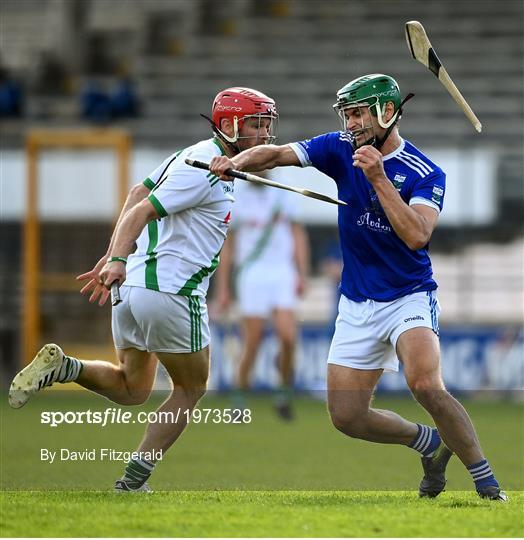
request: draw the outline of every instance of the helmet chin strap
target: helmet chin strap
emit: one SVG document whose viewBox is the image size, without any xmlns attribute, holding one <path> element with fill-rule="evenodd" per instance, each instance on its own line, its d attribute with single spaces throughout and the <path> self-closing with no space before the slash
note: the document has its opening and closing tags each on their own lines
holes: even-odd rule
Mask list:
<svg viewBox="0 0 524 540">
<path fill-rule="evenodd" d="M 365 141 L 364 142 L 361 146 L 369 145 L 371 146 L 375 146 L 376 138 L 375 134 L 374 136 L 373 136 L 369 139 Z M 358 149 L 357 148 L 356 143 L 356 137 L 353 133 L 352 137 L 354 141 L 353 146 L 354 150 Z M 363 129 L 357 131 L 361 132 L 359 131 L 364 131 L 370 128 L 374 128 L 371 126 L 366 127 L 368 128 L 361 128 Z"/>
<path fill-rule="evenodd" d="M 239 154 L 241 151 L 237 144 L 233 144 L 238 141 L 238 137 L 234 139 L 228 136 L 221 131 L 207 115 L 200 113 L 200 116 L 209 121 L 211 125 L 212 129 L 216 136 L 220 138 L 220 139 L 226 146 L 230 148 L 234 155 Z M 235 130 L 237 133 L 237 124 L 235 120 Z"/>
<path fill-rule="evenodd" d="M 405 103 L 409 100 L 414 97 L 414 93 L 409 93 L 400 104 L 394 121 L 390 124 L 382 138 L 377 137 L 376 135 L 371 139 L 365 144 L 370 144 L 379 150 L 383 145 L 389 136 L 392 130 L 400 119 L 403 112 L 402 108 Z M 380 114 L 380 111 L 377 112 Z"/>
</svg>

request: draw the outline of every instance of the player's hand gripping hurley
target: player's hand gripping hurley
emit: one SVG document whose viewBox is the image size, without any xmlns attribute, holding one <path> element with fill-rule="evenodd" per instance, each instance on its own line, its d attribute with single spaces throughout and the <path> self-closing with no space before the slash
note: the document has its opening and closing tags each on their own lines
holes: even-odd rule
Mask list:
<svg viewBox="0 0 524 540">
<path fill-rule="evenodd" d="M 111 292 L 111 304 L 113 307 L 121 303 L 121 298 L 119 290 L 119 284 L 116 280 L 111 286 L 110 290 Z"/>
<path fill-rule="evenodd" d="M 342 205 L 347 205 L 347 203 L 338 199 L 310 190 L 287 185 L 263 178 L 253 174 L 240 171 L 234 169 L 230 169 L 225 172 L 229 176 L 251 182 L 265 185 L 298 193 L 305 196 L 333 204 Z M 209 170 L 209 164 L 204 162 L 190 159 L 186 159 L 185 161 L 188 165 L 205 170 Z"/>
<path fill-rule="evenodd" d="M 417 21 L 408 21 L 405 26 L 405 31 L 407 43 L 413 57 L 427 67 L 440 81 L 463 111 L 478 133 L 482 131 L 482 124 L 449 76 L 437 55 L 421 23 Z"/>
</svg>

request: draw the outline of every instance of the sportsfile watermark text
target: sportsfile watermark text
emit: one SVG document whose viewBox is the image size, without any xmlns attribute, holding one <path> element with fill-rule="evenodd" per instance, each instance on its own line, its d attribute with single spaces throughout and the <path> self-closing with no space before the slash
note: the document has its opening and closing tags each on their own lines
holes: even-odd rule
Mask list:
<svg viewBox="0 0 524 540">
<path fill-rule="evenodd" d="M 197 409 L 178 409 L 174 411 L 141 411 L 137 413 L 119 408 L 111 407 L 101 411 L 94 411 L 90 410 L 82 411 L 42 411 L 40 417 L 40 424 L 56 427 L 66 424 L 93 424 L 102 427 L 118 424 L 175 424 L 179 423 L 242 424 L 252 423 L 252 411 L 248 409 L 209 408 Z"/>
</svg>

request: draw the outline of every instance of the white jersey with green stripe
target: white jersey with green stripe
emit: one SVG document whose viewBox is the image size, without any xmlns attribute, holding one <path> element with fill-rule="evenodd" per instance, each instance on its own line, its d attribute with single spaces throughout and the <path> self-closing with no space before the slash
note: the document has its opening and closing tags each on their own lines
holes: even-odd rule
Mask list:
<svg viewBox="0 0 524 540">
<path fill-rule="evenodd" d="M 230 223 L 234 186 L 232 182 L 223 182 L 209 172 L 189 166 L 185 162 L 186 157 L 207 162 L 216 156 L 225 154 L 217 139 L 208 139 L 171 155 L 143 183 L 152 190 L 149 199 L 161 217 L 149 223 L 138 237 L 136 251 L 128 257 L 126 284 L 187 296 L 206 296 L 210 277 L 218 265 L 219 257 Z"/>
<path fill-rule="evenodd" d="M 242 269 L 257 266 L 263 273 L 272 268 L 294 264 L 294 243 L 291 224 L 297 221 L 298 213 L 298 201 L 295 195 L 285 191 L 249 183 L 242 183 L 238 188 L 236 195 L 237 201 L 234 218 L 232 226 L 235 233 L 235 243 L 234 258 L 236 267 Z"/>
</svg>

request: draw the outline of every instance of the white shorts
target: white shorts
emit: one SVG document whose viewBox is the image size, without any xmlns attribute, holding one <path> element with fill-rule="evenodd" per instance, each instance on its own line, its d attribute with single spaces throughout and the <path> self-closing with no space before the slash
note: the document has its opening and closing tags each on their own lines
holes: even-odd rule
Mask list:
<svg viewBox="0 0 524 540">
<path fill-rule="evenodd" d="M 274 267 L 252 265 L 240 271 L 237 277 L 236 286 L 237 298 L 240 312 L 242 316 L 267 317 L 276 309 L 295 310 L 297 301 L 296 287 L 297 283 L 295 268 L 289 265 L 281 265 Z"/>
<path fill-rule="evenodd" d="M 124 285 L 120 289 L 122 303 L 112 308 L 112 328 L 114 344 L 117 349 L 133 348 L 153 352 L 182 353 L 196 352 L 206 347 L 210 341 L 207 306 L 204 298 L 197 296 L 184 296 L 151 290 L 144 288 Z"/>
<path fill-rule="evenodd" d="M 355 302 L 342 295 L 339 304 L 339 313 L 336 321 L 334 334 L 328 356 L 328 363 L 364 370 L 381 369 L 398 372 L 399 363 L 396 353 L 396 344 L 400 335 L 407 330 L 417 327 L 426 327 L 432 329 L 438 336 L 438 318 L 440 307 L 435 291 L 413 293 L 390 302 L 378 302 L 371 300 Z"/>
</svg>

